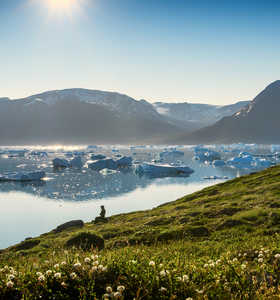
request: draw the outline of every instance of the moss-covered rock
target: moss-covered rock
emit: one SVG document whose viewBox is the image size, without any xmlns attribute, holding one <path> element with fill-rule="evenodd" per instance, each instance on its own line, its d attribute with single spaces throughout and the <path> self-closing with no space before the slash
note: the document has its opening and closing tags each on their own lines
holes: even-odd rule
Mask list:
<svg viewBox="0 0 280 300">
<path fill-rule="evenodd" d="M 17 245 L 14 246 L 10 248 L 11 250 L 18 251 L 31 249 L 40 244 L 40 240 L 38 239 L 29 239 L 27 240 L 26 240 Z"/>
</svg>

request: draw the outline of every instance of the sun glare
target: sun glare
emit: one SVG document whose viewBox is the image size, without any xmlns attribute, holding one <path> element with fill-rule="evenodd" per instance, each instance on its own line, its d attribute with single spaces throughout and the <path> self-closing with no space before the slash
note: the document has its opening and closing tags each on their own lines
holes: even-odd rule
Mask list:
<svg viewBox="0 0 280 300">
<path fill-rule="evenodd" d="M 44 5 L 47 9 L 49 14 L 52 15 L 63 15 L 72 16 L 80 11 L 82 3 L 83 0 L 42 0 L 42 1 Z"/>
</svg>

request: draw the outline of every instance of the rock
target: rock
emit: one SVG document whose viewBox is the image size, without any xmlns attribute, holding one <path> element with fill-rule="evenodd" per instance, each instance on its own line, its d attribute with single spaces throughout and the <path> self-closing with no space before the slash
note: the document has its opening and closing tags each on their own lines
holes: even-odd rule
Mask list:
<svg viewBox="0 0 280 300">
<path fill-rule="evenodd" d="M 0 174 L 0 181 L 18 181 L 23 182 L 34 181 L 38 181 L 43 179 L 46 175 L 47 174 L 43 171 L 36 171 L 34 172 L 11 172 L 3 174 Z"/>
<path fill-rule="evenodd" d="M 24 241 L 19 244 L 12 247 L 11 246 L 11 250 L 13 250 L 18 251 L 31 249 L 40 244 L 40 240 L 38 239 L 33 239 L 35 240 L 29 239 Z"/>
<path fill-rule="evenodd" d="M 69 162 L 65 159 L 55 158 L 53 161 L 53 167 L 56 168 L 66 168 L 70 166 Z"/>
<path fill-rule="evenodd" d="M 56 234 L 57 233 L 61 232 L 70 228 L 82 228 L 84 226 L 84 222 L 81 220 L 73 220 L 68 222 L 67 222 L 60 225 L 55 229 L 53 230 Z"/>
<path fill-rule="evenodd" d="M 98 218 L 97 216 L 93 222 L 94 224 L 107 223 L 108 223 L 108 219 L 105 217 L 98 216 Z"/>
<path fill-rule="evenodd" d="M 73 247 L 80 248 L 84 250 L 96 249 L 101 250 L 104 248 L 104 239 L 92 233 L 86 232 L 82 232 L 73 237 L 68 240 L 65 245 L 67 247 Z"/>
</svg>

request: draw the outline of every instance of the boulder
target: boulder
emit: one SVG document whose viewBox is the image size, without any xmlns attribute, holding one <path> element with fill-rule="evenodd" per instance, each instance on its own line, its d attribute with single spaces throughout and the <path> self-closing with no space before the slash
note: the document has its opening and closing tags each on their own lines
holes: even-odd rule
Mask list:
<svg viewBox="0 0 280 300">
<path fill-rule="evenodd" d="M 57 233 L 61 232 L 70 228 L 82 228 L 84 226 L 84 222 L 81 220 L 73 220 L 68 222 L 67 222 L 60 225 L 55 229 L 53 230 L 56 234 Z"/>
</svg>

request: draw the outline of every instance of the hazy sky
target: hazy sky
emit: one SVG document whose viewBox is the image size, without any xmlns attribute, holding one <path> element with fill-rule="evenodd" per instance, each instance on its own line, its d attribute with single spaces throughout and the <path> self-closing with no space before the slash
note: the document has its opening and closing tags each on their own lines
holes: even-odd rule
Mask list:
<svg viewBox="0 0 280 300">
<path fill-rule="evenodd" d="M 0 96 L 7 96 L 12 98 L 23 97 L 45 90 L 79 87 L 115 91 L 127 94 L 137 99 L 169 101 L 186 101 L 222 104 L 251 99 L 267 85 L 280 77 L 280 40 L 279 36 L 280 20 L 280 1 L 249 1 L 243 0 L 223 1 L 153 0 L 0 0 Z"/>
</svg>

